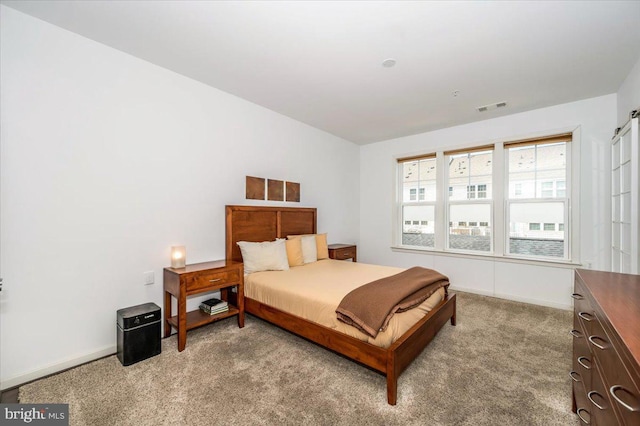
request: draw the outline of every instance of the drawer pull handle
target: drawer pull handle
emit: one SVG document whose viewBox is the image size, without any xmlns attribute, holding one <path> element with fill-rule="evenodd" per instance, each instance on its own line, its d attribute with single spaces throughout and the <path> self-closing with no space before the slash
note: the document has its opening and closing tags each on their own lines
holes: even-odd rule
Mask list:
<svg viewBox="0 0 640 426">
<path fill-rule="evenodd" d="M 591 361 L 587 358 L 583 356 L 582 356 L 577 359 L 578 363 L 586 369 L 589 370 L 591 369 L 591 365 L 587 365 L 582 361 L 585 360 L 591 364 Z"/>
<path fill-rule="evenodd" d="M 577 372 L 573 371 L 572 370 L 569 374 L 570 378 L 574 381 L 576 382 L 580 382 L 580 376 Z M 574 376 L 575 375 L 579 378 L 575 378 Z"/>
<path fill-rule="evenodd" d="M 221 281 L 221 278 L 219 278 L 210 280 L 208 281 L 212 283 L 216 282 Z"/>
<path fill-rule="evenodd" d="M 584 298 L 581 294 L 575 293 L 574 292 L 571 296 L 573 299 L 578 300 L 583 300 Z"/>
<path fill-rule="evenodd" d="M 592 397 L 592 395 L 596 395 L 601 398 L 604 399 L 604 398 L 602 395 L 595 391 L 592 391 L 587 394 L 588 398 L 593 404 L 596 407 L 600 410 L 603 410 L 607 407 L 597 404 Z"/>
<path fill-rule="evenodd" d="M 584 312 L 580 312 L 579 311 L 578 316 L 588 322 L 591 322 L 593 319 L 592 315 L 588 313 Z"/>
<path fill-rule="evenodd" d="M 640 408 L 636 407 L 633 407 L 628 404 L 620 399 L 616 394 L 616 391 L 621 390 L 623 390 L 632 395 L 629 391 L 622 386 L 620 385 L 615 385 L 610 388 L 610 393 L 616 401 L 626 409 L 633 412 L 637 412 L 640 411 Z"/>
<path fill-rule="evenodd" d="M 569 332 L 573 337 L 577 338 L 581 338 L 582 336 L 582 334 L 577 330 L 574 329 Z"/>
<path fill-rule="evenodd" d="M 589 416 L 590 418 L 590 414 L 586 409 L 582 408 L 580 408 L 577 410 L 577 414 L 581 421 L 585 424 L 590 424 L 590 420 L 586 420 L 586 419 L 582 417 L 581 412 L 586 412 Z"/>
<path fill-rule="evenodd" d="M 599 344 L 595 342 L 595 339 L 598 339 L 606 343 L 607 343 L 607 341 L 601 337 L 594 335 L 593 336 L 589 336 L 588 340 L 596 347 L 602 350 L 604 350 L 608 347 Z"/>
</svg>

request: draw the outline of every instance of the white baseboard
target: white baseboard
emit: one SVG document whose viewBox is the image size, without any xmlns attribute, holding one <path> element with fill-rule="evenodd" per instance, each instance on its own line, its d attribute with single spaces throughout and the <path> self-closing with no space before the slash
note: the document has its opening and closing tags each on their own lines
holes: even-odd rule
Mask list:
<svg viewBox="0 0 640 426">
<path fill-rule="evenodd" d="M 49 366 L 23 374 L 6 379 L 3 379 L 0 383 L 0 390 L 4 390 L 20 386 L 27 383 L 65 370 L 103 357 L 115 354 L 117 350 L 116 345 L 110 345 L 98 351 L 87 354 L 82 356 L 69 359 L 65 361 L 49 365 Z"/>
<path fill-rule="evenodd" d="M 570 304 L 565 304 L 530 298 L 515 296 L 516 295 L 498 293 L 470 288 L 455 286 L 448 287 L 453 291 L 459 291 L 482 295 L 525 303 L 548 307 L 565 310 L 572 310 L 573 306 Z"/>
</svg>

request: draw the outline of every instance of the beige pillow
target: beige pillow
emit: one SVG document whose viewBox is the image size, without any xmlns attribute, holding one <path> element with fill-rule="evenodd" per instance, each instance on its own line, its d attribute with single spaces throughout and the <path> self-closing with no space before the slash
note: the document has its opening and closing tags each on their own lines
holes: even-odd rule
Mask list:
<svg viewBox="0 0 640 426">
<path fill-rule="evenodd" d="M 305 236 L 316 236 L 316 252 L 317 260 L 327 259 L 329 256 L 328 252 L 327 237 L 327 233 L 317 234 L 293 235 L 286 236 L 289 239 L 298 239 Z"/>
<path fill-rule="evenodd" d="M 317 261 L 317 248 L 315 235 L 310 235 L 306 236 L 301 236 L 300 240 L 301 240 L 302 251 L 304 264 L 312 263 Z"/>
<path fill-rule="evenodd" d="M 237 242 L 242 254 L 244 266 L 244 273 L 249 274 L 255 272 L 271 270 L 288 270 L 289 266 L 284 238 L 271 242 L 247 242 L 243 241 Z"/>
<path fill-rule="evenodd" d="M 316 234 L 317 254 L 317 259 L 320 260 L 324 259 L 328 259 L 329 255 L 328 250 L 327 237 L 327 233 L 322 233 L 324 234 Z"/>
<path fill-rule="evenodd" d="M 285 241 L 288 261 L 290 267 L 301 266 L 304 264 L 304 260 L 303 256 L 301 240 L 300 238 L 295 238 L 293 239 L 289 239 Z"/>
</svg>

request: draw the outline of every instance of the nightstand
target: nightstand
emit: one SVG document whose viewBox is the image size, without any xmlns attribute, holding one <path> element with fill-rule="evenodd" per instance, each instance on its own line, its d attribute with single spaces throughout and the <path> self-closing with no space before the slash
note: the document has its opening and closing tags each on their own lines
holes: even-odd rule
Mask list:
<svg viewBox="0 0 640 426">
<path fill-rule="evenodd" d="M 165 294 L 164 300 L 165 338 L 170 336 L 172 327 L 178 330 L 178 350 L 183 351 L 186 345 L 186 331 L 222 319 L 237 315 L 239 328 L 244 327 L 244 284 L 243 263 L 229 260 L 216 261 L 187 265 L 183 268 L 164 268 L 164 279 L 163 283 Z M 210 315 L 203 312 L 199 309 L 188 312 L 186 310 L 186 301 L 189 296 L 220 289 L 221 298 L 229 303 L 229 311 L 218 314 Z M 177 299 L 178 311 L 176 316 L 172 316 L 172 296 Z M 235 293 L 231 291 L 233 287 L 237 289 Z"/>
<path fill-rule="evenodd" d="M 356 245 L 350 244 L 329 244 L 328 247 L 329 254 L 329 258 L 339 260 L 351 259 L 355 262 L 357 262 L 357 249 Z"/>
</svg>

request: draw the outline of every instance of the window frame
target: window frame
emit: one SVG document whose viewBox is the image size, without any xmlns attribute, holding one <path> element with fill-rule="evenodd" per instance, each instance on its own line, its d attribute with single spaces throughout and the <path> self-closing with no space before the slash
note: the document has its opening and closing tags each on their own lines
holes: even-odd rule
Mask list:
<svg viewBox="0 0 640 426">
<path fill-rule="evenodd" d="M 403 195 L 404 188 L 403 169 L 403 163 L 407 162 L 434 159 L 436 160 L 436 175 L 439 170 L 439 165 L 437 161 L 437 155 L 434 153 L 424 155 L 397 159 L 396 172 L 398 182 L 397 207 L 398 205 L 397 214 L 400 219 L 395 222 L 399 224 L 398 232 L 399 238 L 399 246 L 417 248 L 424 250 L 432 250 L 436 248 L 437 237 L 434 234 L 434 246 L 410 246 L 402 244 L 403 232 L 405 222 L 404 217 L 404 207 L 409 206 L 413 207 L 428 206 L 433 206 L 434 210 L 434 224 L 438 223 L 437 197 L 439 192 L 436 179 L 436 200 L 426 200 L 426 189 L 418 187 L 415 191 L 416 196 L 416 200 L 411 200 L 411 193 L 410 200 L 404 202 Z M 424 189 L 422 199 L 420 196 L 420 189 Z M 416 226 L 412 224 L 408 226 Z"/>
<path fill-rule="evenodd" d="M 573 134 L 562 134 L 537 139 L 535 138 L 519 141 L 503 143 L 504 155 L 504 202 L 505 206 L 504 217 L 504 256 L 509 258 L 532 259 L 548 261 L 573 262 L 572 250 L 575 245 L 574 237 L 571 231 L 571 227 L 564 226 L 563 231 L 557 231 L 564 233 L 563 250 L 564 256 L 560 257 L 515 253 L 510 253 L 510 213 L 512 204 L 543 203 L 563 203 L 563 224 L 571 223 L 571 199 L 565 195 L 568 187 L 573 196 L 572 177 L 572 170 L 574 142 L 575 138 Z M 547 179 L 541 180 L 538 188 L 537 176 L 534 180 L 534 197 L 521 198 L 515 197 L 511 199 L 509 191 L 509 148 L 520 146 L 543 146 L 561 142 L 562 138 L 565 143 L 565 172 L 564 179 Z M 560 180 L 564 182 L 565 197 L 557 197 L 557 184 Z M 539 232 L 545 232 L 544 223 L 539 221 Z M 543 191 L 551 191 L 551 197 L 543 197 Z M 551 188 L 543 189 L 545 183 L 550 183 Z"/>
</svg>

